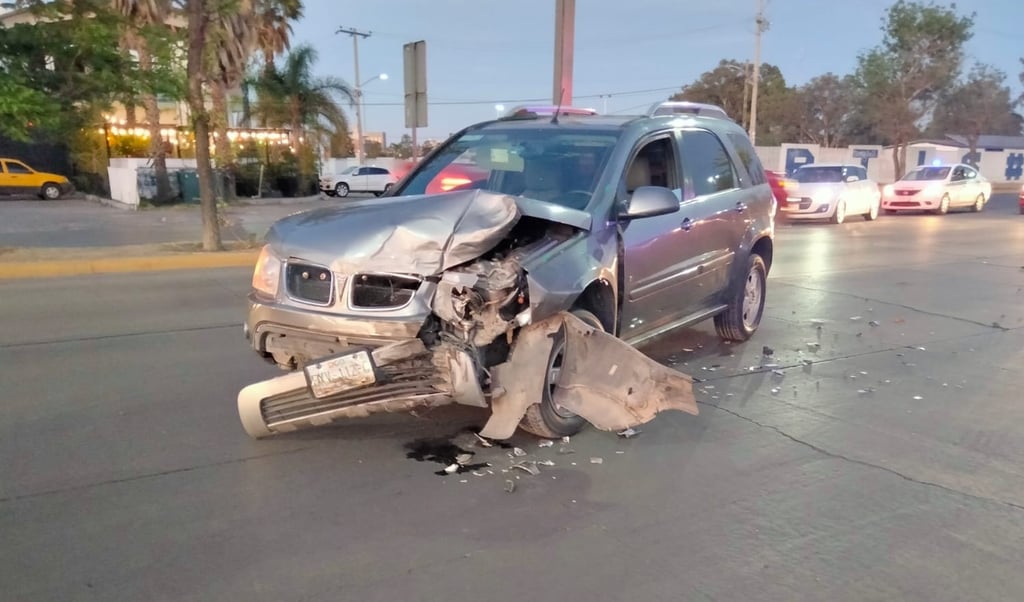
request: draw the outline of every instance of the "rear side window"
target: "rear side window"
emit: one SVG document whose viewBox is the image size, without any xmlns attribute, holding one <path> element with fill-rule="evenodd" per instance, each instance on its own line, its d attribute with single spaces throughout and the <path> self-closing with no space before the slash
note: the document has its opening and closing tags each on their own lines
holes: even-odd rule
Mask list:
<svg viewBox="0 0 1024 602">
<path fill-rule="evenodd" d="M 684 196 L 684 200 L 698 196 L 704 196 L 737 188 L 737 180 L 734 165 L 720 140 L 711 132 L 704 130 L 689 130 L 682 133 L 682 158 L 687 187 Z"/>
<path fill-rule="evenodd" d="M 382 168 L 371 168 L 371 174 L 374 175 L 388 175 L 389 173 L 390 172 L 386 169 Z"/>
<path fill-rule="evenodd" d="M 32 173 L 28 168 L 23 165 L 19 163 L 13 162 L 6 162 L 7 169 L 8 173 L 15 174 L 28 174 Z"/>
<path fill-rule="evenodd" d="M 758 185 L 767 183 L 767 178 L 764 172 L 763 166 L 760 161 L 753 146 L 747 137 L 736 133 L 730 133 L 728 136 L 736 150 L 739 157 L 750 177 L 751 185 Z"/>
</svg>

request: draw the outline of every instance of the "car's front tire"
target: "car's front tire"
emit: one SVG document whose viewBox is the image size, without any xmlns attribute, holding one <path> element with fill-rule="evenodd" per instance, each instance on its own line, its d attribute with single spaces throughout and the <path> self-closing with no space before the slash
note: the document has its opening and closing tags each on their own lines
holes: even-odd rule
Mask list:
<svg viewBox="0 0 1024 602">
<path fill-rule="evenodd" d="M 841 200 L 838 202 L 834 212 L 831 218 L 831 223 L 838 225 L 844 223 L 846 216 L 846 205 L 845 201 Z"/>
<path fill-rule="evenodd" d="M 749 340 L 759 327 L 763 314 L 766 296 L 767 268 L 763 258 L 752 252 L 747 261 L 747 267 L 743 280 L 731 291 L 727 309 L 714 317 L 714 322 L 717 332 L 722 339 L 735 342 L 743 342 Z"/>
<path fill-rule="evenodd" d="M 61 194 L 60 186 L 54 183 L 45 183 L 40 190 L 40 195 L 43 199 L 50 200 L 56 200 L 60 198 Z"/>
<path fill-rule="evenodd" d="M 876 220 L 879 216 L 880 208 L 880 203 L 873 203 L 869 211 L 864 216 L 867 221 L 872 221 Z"/>
<path fill-rule="evenodd" d="M 977 213 L 983 211 L 985 203 L 985 199 L 984 194 L 979 194 L 974 203 L 972 207 L 972 211 Z"/>
<path fill-rule="evenodd" d="M 950 204 L 950 198 L 948 195 L 944 195 L 940 201 L 939 207 L 934 211 L 935 214 L 940 215 L 944 215 L 949 212 Z"/>
<path fill-rule="evenodd" d="M 350 191 L 348 184 L 344 182 L 339 182 L 335 188 L 335 195 L 343 198 L 348 196 Z"/>
<path fill-rule="evenodd" d="M 576 434 L 585 427 L 586 422 L 583 418 L 556 404 L 552 400 L 555 384 L 565 351 L 565 336 L 563 331 L 559 331 L 555 336 L 548 364 L 543 394 L 539 403 L 530 405 L 520 424 L 520 429 L 542 438 L 555 439 Z M 572 314 L 594 328 L 605 330 L 601 320 L 594 314 L 586 310 L 574 309 Z"/>
</svg>

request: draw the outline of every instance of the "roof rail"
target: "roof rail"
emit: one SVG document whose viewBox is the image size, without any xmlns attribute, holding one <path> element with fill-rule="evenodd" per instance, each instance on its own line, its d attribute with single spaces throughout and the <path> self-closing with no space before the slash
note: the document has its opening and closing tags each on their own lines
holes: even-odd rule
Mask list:
<svg viewBox="0 0 1024 602">
<path fill-rule="evenodd" d="M 555 116 L 556 110 L 559 116 L 571 115 L 576 116 L 594 116 L 598 114 L 596 109 L 571 107 L 565 106 L 560 107 L 553 105 L 520 105 L 513 108 L 504 115 L 501 119 L 532 118 L 543 116 Z"/>
<path fill-rule="evenodd" d="M 656 103 L 649 108 L 647 114 L 648 117 L 683 114 L 691 114 L 701 116 L 729 119 L 728 114 L 720 107 L 710 104 L 685 101 L 668 101 Z"/>
</svg>

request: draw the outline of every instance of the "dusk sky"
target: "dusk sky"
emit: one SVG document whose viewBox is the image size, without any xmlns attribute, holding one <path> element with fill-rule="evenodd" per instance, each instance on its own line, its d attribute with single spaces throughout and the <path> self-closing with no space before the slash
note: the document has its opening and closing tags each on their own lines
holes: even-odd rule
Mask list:
<svg viewBox="0 0 1024 602">
<path fill-rule="evenodd" d="M 341 26 L 372 32 L 370 39 L 360 40 L 360 72 L 364 81 L 383 71 L 391 77 L 386 81 L 374 81 L 364 88 L 364 122 L 367 132 L 386 131 L 389 141 L 398 139 L 404 131 L 402 68 L 402 44 L 422 39 L 427 40 L 429 125 L 419 138 L 442 138 L 470 123 L 494 117 L 497 102 L 509 108 L 522 99 L 549 99 L 551 94 L 554 17 L 554 0 L 489 1 L 485 0 L 375 0 L 371 1 L 306 0 L 304 19 L 295 25 L 293 44 L 311 43 L 321 55 L 316 71 L 353 82 L 352 38 L 334 33 Z M 630 0 L 629 4 L 620 0 L 577 0 L 574 104 L 603 110 L 606 93 L 608 112 L 631 113 L 663 99 L 725 58 L 744 60 L 753 58 L 755 0 Z M 880 22 L 891 0 L 767 0 L 766 14 L 771 24 L 763 39 L 762 60 L 779 66 L 789 84 L 799 84 L 828 71 L 843 75 L 855 69 L 857 53 L 881 42 Z M 979 60 L 1006 72 L 1014 95 L 1020 94 L 1024 34 L 1015 31 L 1024 20 L 1024 7 L 1019 0 L 960 0 L 956 5 L 962 13 L 977 12 L 974 38 L 967 44 L 968 64 Z"/>
</svg>

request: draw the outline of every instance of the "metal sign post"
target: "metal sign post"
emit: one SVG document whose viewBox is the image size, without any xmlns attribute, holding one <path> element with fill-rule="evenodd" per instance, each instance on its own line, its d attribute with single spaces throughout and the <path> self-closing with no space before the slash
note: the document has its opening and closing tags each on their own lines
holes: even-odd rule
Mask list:
<svg viewBox="0 0 1024 602">
<path fill-rule="evenodd" d="M 426 41 L 420 41 L 408 43 L 403 46 L 404 72 L 404 86 L 405 126 L 412 131 L 412 150 L 413 160 L 418 156 L 417 135 L 417 128 L 426 127 L 428 123 L 427 114 L 427 82 L 426 59 Z"/>
</svg>

